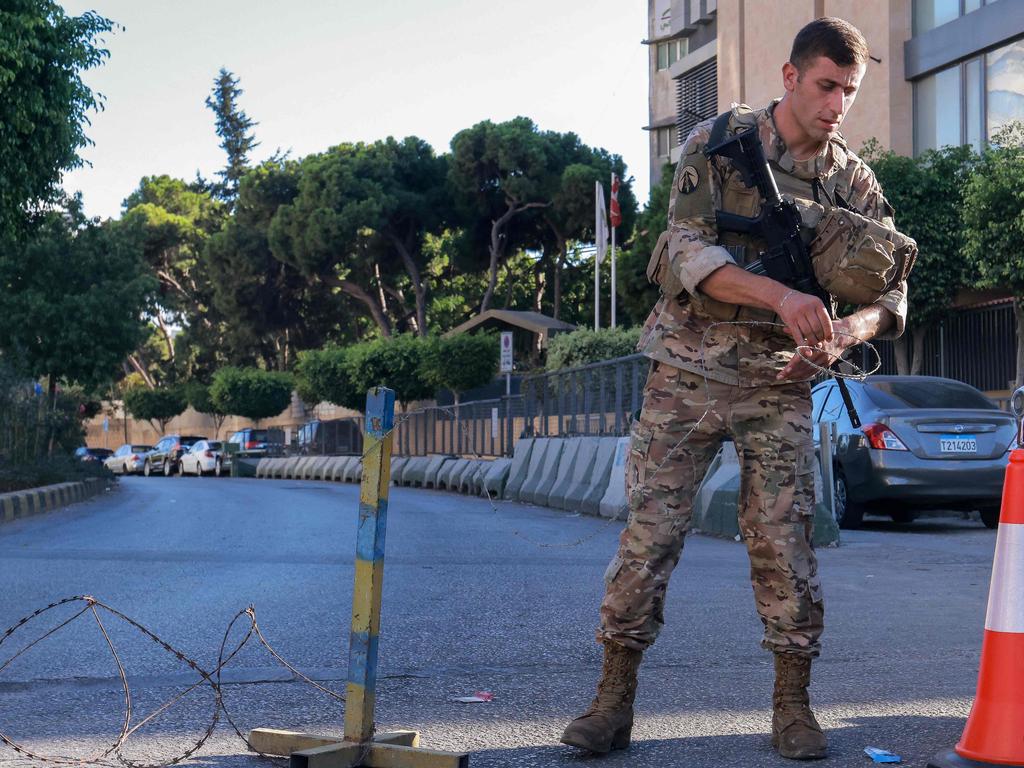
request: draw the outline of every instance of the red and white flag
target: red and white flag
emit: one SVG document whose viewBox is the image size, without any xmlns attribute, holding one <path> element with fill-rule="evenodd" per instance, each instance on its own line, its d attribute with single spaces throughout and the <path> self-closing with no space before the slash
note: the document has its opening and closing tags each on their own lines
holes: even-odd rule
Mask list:
<svg viewBox="0 0 1024 768">
<path fill-rule="evenodd" d="M 611 178 L 610 222 L 611 227 L 615 228 L 621 225 L 622 221 L 621 211 L 618 200 L 619 179 L 613 171 Z"/>
</svg>

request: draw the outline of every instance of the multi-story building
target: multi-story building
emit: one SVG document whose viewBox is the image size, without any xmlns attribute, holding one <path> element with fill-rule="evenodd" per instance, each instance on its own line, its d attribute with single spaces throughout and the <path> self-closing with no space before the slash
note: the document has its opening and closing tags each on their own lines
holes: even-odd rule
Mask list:
<svg viewBox="0 0 1024 768">
<path fill-rule="evenodd" d="M 648 0 L 649 96 L 650 168 L 652 186 L 657 183 L 668 163 L 677 163 L 682 143 L 696 123 L 727 110 L 734 101 L 760 107 L 782 94 L 781 69 L 797 30 L 815 18 L 834 15 L 850 21 L 863 32 L 872 54 L 855 106 L 843 125 L 843 134 L 856 152 L 872 137 L 884 147 L 908 156 L 946 145 L 970 144 L 980 149 L 1010 120 L 1024 120 L 1024 0 Z M 963 291 L 950 318 L 927 330 L 923 373 L 956 377 L 1002 396 L 1015 371 L 1016 339 L 1013 305 L 1007 292 L 994 291 L 987 295 Z M 892 344 L 882 341 L 883 371 L 895 372 Z M 983 337 L 992 341 L 980 350 L 972 340 Z"/>
<path fill-rule="evenodd" d="M 759 107 L 782 93 L 781 69 L 796 31 L 815 18 L 832 14 L 848 20 L 865 33 L 872 55 L 857 102 L 842 130 L 854 150 L 871 138 L 903 155 L 949 144 L 972 144 L 978 148 L 1008 121 L 1024 118 L 1024 2 L 1009 0 L 648 0 L 650 64 L 649 113 L 651 180 L 656 184 L 664 164 L 678 160 L 679 145 L 696 123 L 727 109 L 733 101 Z"/>
</svg>

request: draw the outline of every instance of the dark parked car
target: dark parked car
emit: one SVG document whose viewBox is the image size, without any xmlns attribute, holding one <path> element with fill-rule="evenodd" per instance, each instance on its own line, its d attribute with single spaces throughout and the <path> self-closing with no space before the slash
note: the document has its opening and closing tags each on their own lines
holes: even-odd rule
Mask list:
<svg viewBox="0 0 1024 768">
<path fill-rule="evenodd" d="M 359 422 L 351 417 L 324 421 L 316 420 L 308 422 L 299 428 L 296 440 L 298 452 L 304 455 L 356 455 L 362 453 L 362 430 Z"/>
<path fill-rule="evenodd" d="M 75 450 L 75 457 L 84 462 L 92 463 L 93 462 L 102 462 L 114 452 L 112 450 L 104 448 L 95 448 L 83 446 Z"/>
<path fill-rule="evenodd" d="M 168 435 L 161 439 L 146 457 L 142 473 L 147 477 L 161 471 L 166 477 L 177 471 L 181 457 L 185 451 L 195 443 L 206 438 L 201 436 Z"/>
<path fill-rule="evenodd" d="M 143 471 L 146 455 L 153 450 L 153 446 L 137 444 L 124 444 L 103 462 L 114 474 L 137 474 Z"/>
<path fill-rule="evenodd" d="M 854 429 L 834 379 L 823 382 L 812 389 L 814 423 L 836 421 L 837 436 L 834 444 L 835 514 L 841 528 L 859 527 L 865 513 L 884 514 L 899 522 L 910 522 L 922 508 L 978 510 L 986 527 L 996 527 L 1008 454 L 1016 445 L 1016 427 L 1013 415 L 1003 412 L 977 389 L 956 380 L 925 376 L 872 376 L 863 382 L 849 381 L 849 390 L 863 426 Z"/>
<path fill-rule="evenodd" d="M 279 452 L 283 446 L 283 432 L 278 429 L 267 429 L 245 428 L 232 434 L 227 442 L 238 445 L 237 454 L 245 456 L 263 456 Z"/>
</svg>

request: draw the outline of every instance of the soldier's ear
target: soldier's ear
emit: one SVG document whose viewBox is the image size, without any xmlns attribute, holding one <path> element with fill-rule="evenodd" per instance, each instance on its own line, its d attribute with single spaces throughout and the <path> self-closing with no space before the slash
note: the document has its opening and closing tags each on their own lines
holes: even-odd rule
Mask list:
<svg viewBox="0 0 1024 768">
<path fill-rule="evenodd" d="M 783 83 L 785 90 L 791 93 L 795 90 L 800 78 L 800 72 L 795 65 L 788 61 L 782 66 Z"/>
</svg>

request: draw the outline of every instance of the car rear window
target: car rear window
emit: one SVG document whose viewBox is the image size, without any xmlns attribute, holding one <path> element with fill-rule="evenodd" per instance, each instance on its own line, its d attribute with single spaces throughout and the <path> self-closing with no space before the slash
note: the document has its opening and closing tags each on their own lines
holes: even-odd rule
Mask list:
<svg viewBox="0 0 1024 768">
<path fill-rule="evenodd" d="M 131 452 L 144 452 L 148 451 L 153 450 L 153 446 L 145 445 L 131 445 Z"/>
<path fill-rule="evenodd" d="M 902 409 L 914 408 L 999 410 L 997 406 L 976 389 L 961 383 L 949 381 L 921 380 L 902 381 L 868 382 L 865 388 L 872 400 L 881 408 Z"/>
<path fill-rule="evenodd" d="M 219 441 L 212 441 L 208 443 L 208 448 L 211 450 L 221 450 L 223 444 Z"/>
<path fill-rule="evenodd" d="M 180 439 L 180 443 L 185 446 L 190 446 L 206 438 L 195 436 L 185 436 Z"/>
<path fill-rule="evenodd" d="M 268 432 L 265 430 L 253 430 L 250 435 L 249 440 L 257 442 L 266 442 L 268 439 Z"/>
</svg>

